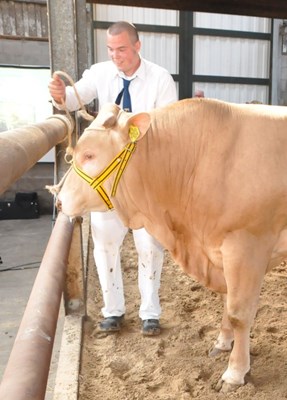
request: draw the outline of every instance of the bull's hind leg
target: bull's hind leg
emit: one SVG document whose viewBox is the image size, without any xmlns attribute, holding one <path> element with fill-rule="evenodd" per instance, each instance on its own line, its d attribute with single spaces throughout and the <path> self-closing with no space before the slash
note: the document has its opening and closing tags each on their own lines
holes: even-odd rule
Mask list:
<svg viewBox="0 0 287 400">
<path fill-rule="evenodd" d="M 228 367 L 222 376 L 221 389 L 224 393 L 233 390 L 237 387 L 243 385 L 245 376 L 250 368 L 250 330 L 253 323 L 257 308 L 261 288 L 269 257 L 269 242 L 266 238 L 259 238 L 245 231 L 237 231 L 229 234 L 224 241 L 222 248 L 224 273 L 227 285 L 227 316 L 233 329 L 234 335 L 234 345 L 230 355 Z"/>
</svg>

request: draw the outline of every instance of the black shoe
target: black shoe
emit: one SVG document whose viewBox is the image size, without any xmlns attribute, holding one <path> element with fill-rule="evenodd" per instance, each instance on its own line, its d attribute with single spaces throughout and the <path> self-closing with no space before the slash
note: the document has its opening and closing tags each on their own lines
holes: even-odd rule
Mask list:
<svg viewBox="0 0 287 400">
<path fill-rule="evenodd" d="M 142 334 L 145 336 L 154 336 L 159 335 L 161 331 L 160 329 L 159 320 L 155 319 L 146 319 L 148 320 L 143 320 L 142 327 Z"/>
<path fill-rule="evenodd" d="M 121 329 L 121 323 L 124 317 L 124 315 L 120 316 L 114 316 L 108 317 L 104 319 L 100 322 L 99 327 L 101 331 L 109 332 L 113 332 L 118 331 Z"/>
</svg>

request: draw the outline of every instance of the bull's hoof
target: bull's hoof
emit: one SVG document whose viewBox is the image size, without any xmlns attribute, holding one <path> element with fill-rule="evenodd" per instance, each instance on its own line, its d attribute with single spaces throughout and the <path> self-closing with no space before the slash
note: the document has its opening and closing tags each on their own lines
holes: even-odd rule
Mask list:
<svg viewBox="0 0 287 400">
<path fill-rule="evenodd" d="M 226 340 L 225 342 L 217 340 L 214 344 L 214 346 L 210 349 L 208 353 L 209 357 L 214 357 L 223 353 L 229 352 L 232 350 L 234 343 L 234 341 L 232 340 Z"/>
<path fill-rule="evenodd" d="M 220 379 L 215 387 L 215 390 L 224 394 L 230 393 L 235 391 L 240 387 L 244 385 L 237 384 L 233 384 L 227 383 L 221 379 Z"/>
<path fill-rule="evenodd" d="M 209 350 L 208 355 L 210 357 L 215 357 L 223 353 L 225 353 L 230 350 L 224 350 L 214 347 L 213 348 Z"/>
</svg>

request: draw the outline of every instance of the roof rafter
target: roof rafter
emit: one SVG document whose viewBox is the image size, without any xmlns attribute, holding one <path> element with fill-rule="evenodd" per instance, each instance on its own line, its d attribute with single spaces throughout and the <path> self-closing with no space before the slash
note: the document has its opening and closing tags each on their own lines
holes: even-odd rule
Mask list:
<svg viewBox="0 0 287 400">
<path fill-rule="evenodd" d="M 153 8 L 170 9 L 186 11 L 192 11 L 207 12 L 225 14 L 233 14 L 242 15 L 263 17 L 283 19 L 287 19 L 287 0 L 207 0 L 87 0 L 88 3 L 106 4 L 115 5 L 140 7 Z"/>
</svg>

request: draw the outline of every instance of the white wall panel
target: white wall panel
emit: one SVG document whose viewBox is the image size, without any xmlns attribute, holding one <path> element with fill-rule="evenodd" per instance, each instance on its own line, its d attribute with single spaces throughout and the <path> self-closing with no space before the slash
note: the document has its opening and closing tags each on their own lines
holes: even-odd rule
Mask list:
<svg viewBox="0 0 287 400">
<path fill-rule="evenodd" d="M 193 69 L 190 74 L 198 75 L 268 79 L 270 72 L 270 41 L 239 38 L 206 36 L 196 35 L 193 40 Z M 174 26 L 179 26 L 179 12 L 172 10 L 164 10 L 122 6 L 102 5 L 94 5 L 94 19 L 101 21 L 107 21 L 114 22 L 120 20 L 125 20 L 138 24 Z M 142 45 L 141 53 L 143 57 L 165 67 L 171 74 L 179 74 L 179 42 L 178 35 L 157 33 L 139 32 Z M 262 33 L 271 33 L 271 19 L 220 14 L 194 13 L 194 26 L 200 28 Z M 210 83 L 194 83 L 193 92 L 197 89 L 203 89 L 207 97 L 213 97 L 227 101 L 243 103 L 255 100 L 268 104 L 268 86 L 253 85 Z M 103 61 L 108 59 L 106 45 L 106 30 L 97 30 L 94 35 L 95 41 L 95 62 Z"/>
<path fill-rule="evenodd" d="M 107 36 L 106 29 L 104 30 L 100 29 L 96 29 L 95 31 L 94 29 L 94 45 L 95 49 L 94 50 L 95 58 L 95 62 L 101 62 L 106 61 L 109 59 L 107 49 L 106 40 Z"/>
<path fill-rule="evenodd" d="M 135 23 L 155 25 L 178 26 L 179 12 L 175 10 L 164 10 L 147 8 L 133 7 L 124 6 L 106 5 L 101 5 L 99 4 L 94 6 L 95 8 L 95 16 L 97 20 L 105 21 L 109 21 L 113 22 L 121 20 L 126 20 L 130 22 Z"/>
<path fill-rule="evenodd" d="M 271 31 L 271 20 L 267 18 L 263 18 L 243 16 L 220 14 L 198 13 L 194 13 L 194 26 L 202 28 L 213 29 L 222 29 L 227 30 L 246 31 L 253 32 L 270 33 Z"/>
<path fill-rule="evenodd" d="M 210 75 L 238 77 L 261 78 L 268 78 L 269 72 L 270 42 L 261 40 L 218 37 L 206 36 L 194 36 L 194 73 L 198 75 Z"/>
<path fill-rule="evenodd" d="M 143 57 L 165 68 L 172 74 L 178 74 L 178 63 L 179 55 L 178 53 L 179 49 L 178 36 L 173 34 L 165 34 L 140 32 L 140 37 L 142 44 L 142 48 L 141 53 Z"/>
<path fill-rule="evenodd" d="M 266 104 L 268 103 L 268 87 L 264 86 L 251 85 L 233 84 L 207 83 L 195 83 L 193 92 L 196 90 L 203 90 L 206 98 L 216 98 L 220 100 L 232 102 L 237 103 L 244 103 L 254 101 L 254 100 Z"/>
<path fill-rule="evenodd" d="M 139 32 L 140 39 L 142 44 L 141 55 L 148 60 L 158 64 L 167 69 L 172 74 L 178 74 L 178 51 L 179 47 L 177 35 L 169 34 Z M 97 62 L 105 61 L 109 59 L 107 54 L 106 39 L 106 30 L 95 30 L 95 44 L 96 58 Z"/>
<path fill-rule="evenodd" d="M 126 20 L 134 23 L 171 26 L 178 26 L 178 11 L 153 9 L 134 7 L 103 5 L 96 5 L 94 9 L 96 19 L 102 21 L 109 21 L 113 22 L 121 20 Z M 179 44 L 178 35 L 174 34 L 139 32 L 140 39 L 142 44 L 141 55 L 145 58 L 164 67 L 172 74 L 178 74 Z M 94 35 L 95 45 L 95 57 L 97 62 L 108 60 L 106 45 L 106 30 L 96 30 Z"/>
</svg>

